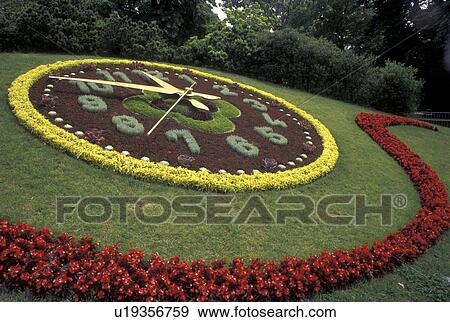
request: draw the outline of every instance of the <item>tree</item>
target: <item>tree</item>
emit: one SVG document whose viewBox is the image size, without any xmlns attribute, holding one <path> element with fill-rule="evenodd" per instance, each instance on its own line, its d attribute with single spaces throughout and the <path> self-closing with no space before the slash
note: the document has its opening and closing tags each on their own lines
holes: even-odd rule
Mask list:
<svg viewBox="0 0 450 322">
<path fill-rule="evenodd" d="M 308 0 L 304 1 L 297 1 L 294 6 L 288 19 L 288 25 L 305 32 L 310 35 L 316 37 L 323 37 L 332 42 L 342 49 L 347 48 L 351 48 L 358 51 L 363 51 L 364 48 L 368 46 L 367 41 L 370 39 L 366 36 L 373 15 L 373 11 L 368 1 L 354 0 Z"/>
<path fill-rule="evenodd" d="M 280 29 L 286 27 L 289 18 L 293 7 L 297 0 L 223 0 L 222 6 L 227 9 L 234 10 L 238 10 L 251 7 L 256 5 L 263 10 L 265 16 L 270 19 L 272 24 L 270 29 Z"/>
<path fill-rule="evenodd" d="M 394 0 L 373 0 L 375 14 L 369 34 L 382 34 L 382 43 L 373 53 L 377 55 L 382 55 L 379 60 L 380 65 L 385 59 L 396 60 L 415 67 L 419 70 L 419 76 L 425 80 L 422 109 L 444 110 L 448 109 L 444 103 L 450 101 L 450 94 L 448 90 L 450 86 L 450 75 L 445 69 L 445 46 L 449 29 L 450 13 L 450 2 L 443 0 L 414 0 L 410 1 Z"/>
</svg>

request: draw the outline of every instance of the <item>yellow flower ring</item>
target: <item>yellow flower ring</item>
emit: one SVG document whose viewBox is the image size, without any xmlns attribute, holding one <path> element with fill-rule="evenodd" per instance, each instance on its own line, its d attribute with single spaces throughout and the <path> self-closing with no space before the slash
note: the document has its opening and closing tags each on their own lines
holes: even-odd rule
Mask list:
<svg viewBox="0 0 450 322">
<path fill-rule="evenodd" d="M 315 128 L 322 140 L 323 152 L 317 160 L 303 167 L 273 173 L 245 174 L 240 175 L 211 173 L 204 171 L 195 171 L 180 167 L 167 166 L 154 162 L 148 162 L 124 155 L 116 151 L 109 151 L 76 136 L 53 124 L 35 109 L 29 98 L 29 90 L 40 78 L 64 68 L 69 68 L 86 64 L 132 64 L 131 60 L 93 59 L 75 60 L 57 62 L 52 64 L 39 66 L 18 77 L 11 85 L 8 95 L 10 104 L 15 116 L 32 131 L 56 147 L 71 154 L 77 158 L 92 162 L 103 167 L 109 167 L 120 173 L 130 175 L 141 179 L 206 190 L 212 190 L 226 192 L 236 192 L 275 189 L 282 189 L 302 184 L 307 184 L 333 170 L 339 155 L 338 148 L 334 138 L 326 127 L 319 121 L 304 111 L 292 104 L 271 94 L 244 84 L 238 84 L 243 88 L 260 94 L 278 102 L 310 122 Z M 207 77 L 228 84 L 237 83 L 229 79 L 196 70 L 190 71 L 198 76 Z M 148 62 L 144 62 L 145 67 L 157 67 L 181 71 L 186 68 L 178 66 Z"/>
</svg>

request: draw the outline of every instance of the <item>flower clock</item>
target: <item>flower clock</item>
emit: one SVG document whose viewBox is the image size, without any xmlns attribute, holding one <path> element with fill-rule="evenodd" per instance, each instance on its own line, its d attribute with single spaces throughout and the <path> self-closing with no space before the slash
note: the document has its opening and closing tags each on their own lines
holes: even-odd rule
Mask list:
<svg viewBox="0 0 450 322">
<path fill-rule="evenodd" d="M 11 87 L 9 95 L 11 106 L 20 120 L 48 141 L 78 157 L 93 161 L 136 176 L 178 184 L 229 191 L 256 189 L 281 188 L 310 181 L 330 171 L 337 160 L 338 152 L 335 142 L 327 129 L 311 116 L 288 103 L 269 94 L 219 77 L 171 66 L 123 61 L 88 60 L 64 62 L 40 67 L 18 78 Z M 400 264 L 414 260 L 432 246 L 450 226 L 450 205 L 446 188 L 435 172 L 401 141 L 387 130 L 390 126 L 409 125 L 438 130 L 432 125 L 403 117 L 360 113 L 356 118 L 357 125 L 403 168 L 418 191 L 422 205 L 415 218 L 403 227 L 380 240 L 348 250 L 325 251 L 307 258 L 287 257 L 278 262 L 240 259 L 186 262 L 177 257 L 166 259 L 155 254 L 148 258 L 140 250 L 131 250 L 125 254 L 118 251 L 118 246 L 108 246 L 102 249 L 90 238 L 75 239 L 66 233 L 55 236 L 47 229 L 38 230 L 25 224 L 0 221 L 0 285 L 31 289 L 34 293 L 75 299 L 146 301 L 249 301 L 300 300 L 391 271 Z"/>
<path fill-rule="evenodd" d="M 279 189 L 299 184 L 305 184 L 333 170 L 338 157 L 338 149 L 334 139 L 326 127 L 313 117 L 286 101 L 252 87 L 236 83 L 231 80 L 197 71 L 164 64 L 134 62 L 121 60 L 82 60 L 61 62 L 36 68 L 18 78 L 10 88 L 10 102 L 16 115 L 36 133 L 56 146 L 76 156 L 136 177 L 207 190 L 232 191 Z"/>
</svg>

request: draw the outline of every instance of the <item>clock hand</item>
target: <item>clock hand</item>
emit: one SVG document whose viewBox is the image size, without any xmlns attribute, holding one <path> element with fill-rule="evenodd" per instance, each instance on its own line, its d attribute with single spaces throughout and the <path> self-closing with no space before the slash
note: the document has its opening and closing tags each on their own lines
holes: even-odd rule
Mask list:
<svg viewBox="0 0 450 322">
<path fill-rule="evenodd" d="M 144 72 L 143 73 L 156 83 L 165 88 L 170 89 L 179 90 L 179 95 L 182 95 L 183 92 L 179 89 L 171 84 L 168 83 L 148 73 Z M 194 107 L 202 110 L 209 111 L 209 109 L 206 105 L 199 101 L 195 99 L 188 99 L 188 100 Z M 195 97 L 202 95 L 209 97 L 209 99 L 220 99 L 220 97 L 218 97 L 211 95 L 201 93 L 197 93 L 193 92 L 191 93 L 186 95 L 186 96 Z"/>
<path fill-rule="evenodd" d="M 199 97 L 204 98 L 210 100 L 217 100 L 222 98 L 220 97 L 208 94 L 200 93 L 196 92 L 192 92 L 186 96 L 191 97 Z"/>
<path fill-rule="evenodd" d="M 143 90 L 161 93 L 166 94 L 178 94 L 178 88 L 177 90 L 159 87 L 144 85 L 119 82 L 100 80 L 91 79 L 77 78 L 64 77 L 56 76 L 49 76 L 50 79 L 67 80 L 78 81 L 90 83 L 101 84 L 121 87 L 135 89 Z"/>
<path fill-rule="evenodd" d="M 146 72 L 141 72 L 159 85 L 165 88 L 170 89 L 176 90 L 180 92 L 181 93 L 183 93 L 183 90 L 176 87 L 154 76 Z"/>
<path fill-rule="evenodd" d="M 180 95 L 184 92 L 180 89 L 148 73 L 144 72 L 143 71 L 144 74 L 161 86 L 168 89 L 178 90 Z M 201 97 L 206 99 L 213 100 L 221 99 L 221 97 L 202 93 L 194 92 L 191 92 L 185 96 L 194 97 Z"/>
<path fill-rule="evenodd" d="M 207 111 L 209 111 L 209 109 L 206 105 L 199 101 L 195 99 L 188 99 L 188 100 L 195 108 Z"/>
<path fill-rule="evenodd" d="M 188 88 L 186 88 L 186 90 L 184 92 L 178 99 L 166 112 L 155 124 L 150 130 L 147 134 L 148 137 L 157 127 L 164 119 L 176 106 L 193 88 L 196 84 L 195 82 Z"/>
</svg>

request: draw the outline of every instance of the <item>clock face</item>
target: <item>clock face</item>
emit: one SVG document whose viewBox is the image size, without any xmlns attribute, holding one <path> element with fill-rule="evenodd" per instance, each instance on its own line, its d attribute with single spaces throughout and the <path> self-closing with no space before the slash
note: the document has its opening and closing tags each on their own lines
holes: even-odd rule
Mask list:
<svg viewBox="0 0 450 322">
<path fill-rule="evenodd" d="M 62 70 L 42 78 L 30 89 L 30 97 L 33 104 L 50 122 L 74 134 L 106 149 L 112 149 L 135 158 L 157 162 L 172 166 L 222 173 L 243 173 L 274 172 L 307 165 L 316 160 L 323 150 L 321 139 L 311 123 L 274 100 L 243 88 L 236 84 L 226 84 L 213 79 L 196 75 L 189 70 L 177 71 L 162 68 L 151 69 L 135 64 L 113 66 L 107 65 L 88 65 Z M 194 83 L 193 93 L 181 99 L 149 136 L 147 134 L 180 97 L 187 87 Z M 78 80 L 90 79 L 124 83 L 123 87 Z M 130 88 L 125 84 L 136 84 L 155 87 L 155 91 Z M 178 94 L 159 93 L 157 88 L 171 88 L 168 84 L 179 90 Z M 195 107 L 196 102 L 200 102 L 203 106 Z M 48 78 L 55 75 L 62 78 Z"/>
<path fill-rule="evenodd" d="M 210 190 L 235 191 L 277 189 L 310 182 L 332 170 L 338 158 L 338 149 L 333 137 L 325 126 L 308 114 L 291 104 L 269 93 L 210 74 L 169 65 L 110 60 L 85 60 L 81 61 L 67 61 L 38 67 L 17 78 L 12 85 L 9 92 L 10 103 L 16 116 L 36 133 L 59 148 L 81 158 L 137 177 Z"/>
</svg>

